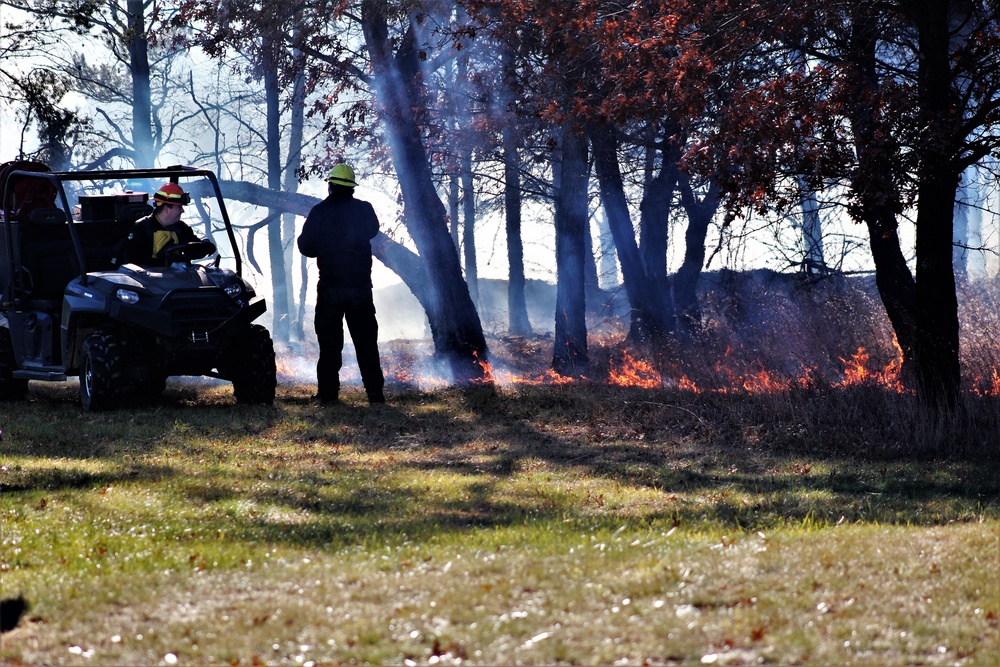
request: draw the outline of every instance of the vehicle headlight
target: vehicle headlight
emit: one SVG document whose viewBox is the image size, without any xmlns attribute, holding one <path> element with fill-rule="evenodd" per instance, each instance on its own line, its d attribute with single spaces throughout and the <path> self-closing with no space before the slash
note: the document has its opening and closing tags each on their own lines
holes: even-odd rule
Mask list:
<svg viewBox="0 0 1000 667">
<path fill-rule="evenodd" d="M 232 283 L 224 288 L 225 293 L 233 298 L 239 297 L 243 292 L 243 287 L 238 283 Z"/>
<path fill-rule="evenodd" d="M 116 297 L 122 302 L 128 304 L 136 304 L 139 300 L 139 294 L 134 291 L 122 288 L 119 288 L 116 292 Z"/>
</svg>

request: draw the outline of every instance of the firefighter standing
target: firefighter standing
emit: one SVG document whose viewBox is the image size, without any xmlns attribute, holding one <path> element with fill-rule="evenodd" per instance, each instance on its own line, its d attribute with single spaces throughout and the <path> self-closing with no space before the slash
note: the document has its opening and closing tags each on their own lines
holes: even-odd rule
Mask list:
<svg viewBox="0 0 1000 667">
<path fill-rule="evenodd" d="M 354 170 L 346 162 L 334 166 L 328 176 L 328 197 L 311 209 L 296 243 L 303 256 L 316 258 L 319 270 L 318 295 L 314 322 L 320 350 L 317 366 L 318 400 L 324 404 L 337 403 L 344 336 L 343 322 L 346 321 L 355 349 L 362 380 L 370 403 L 384 403 L 384 379 L 377 346 L 378 328 L 373 300 L 371 274 L 372 264 L 371 241 L 379 231 L 378 219 L 371 204 L 354 198 L 355 178 Z"/>
<path fill-rule="evenodd" d="M 166 262 L 161 253 L 163 249 L 175 244 L 201 241 L 189 226 L 181 220 L 184 205 L 190 203 L 190 197 L 177 183 L 167 182 L 152 196 L 155 208 L 152 214 L 136 221 L 126 239 L 123 251 L 124 257 L 123 263 L 132 263 L 144 266 L 162 266 Z"/>
</svg>

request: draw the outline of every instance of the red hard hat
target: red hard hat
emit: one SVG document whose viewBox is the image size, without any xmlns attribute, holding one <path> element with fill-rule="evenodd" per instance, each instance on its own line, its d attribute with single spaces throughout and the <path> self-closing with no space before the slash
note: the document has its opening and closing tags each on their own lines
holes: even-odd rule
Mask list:
<svg viewBox="0 0 1000 667">
<path fill-rule="evenodd" d="M 161 203 L 179 205 L 183 206 L 190 202 L 190 198 L 188 193 L 184 192 L 180 185 L 172 182 L 168 182 L 161 186 L 157 192 L 153 195 L 153 200 Z"/>
</svg>

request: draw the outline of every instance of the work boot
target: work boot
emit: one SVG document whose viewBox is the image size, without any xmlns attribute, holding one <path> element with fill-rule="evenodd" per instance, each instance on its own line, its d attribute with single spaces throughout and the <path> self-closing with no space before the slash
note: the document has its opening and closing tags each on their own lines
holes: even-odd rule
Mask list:
<svg viewBox="0 0 1000 667">
<path fill-rule="evenodd" d="M 334 405 L 339 403 L 339 399 L 337 395 L 316 394 L 311 399 L 318 402 L 322 405 Z"/>
<path fill-rule="evenodd" d="M 386 402 L 384 394 L 381 390 L 377 392 L 368 393 L 368 400 L 370 404 L 383 404 Z"/>
</svg>

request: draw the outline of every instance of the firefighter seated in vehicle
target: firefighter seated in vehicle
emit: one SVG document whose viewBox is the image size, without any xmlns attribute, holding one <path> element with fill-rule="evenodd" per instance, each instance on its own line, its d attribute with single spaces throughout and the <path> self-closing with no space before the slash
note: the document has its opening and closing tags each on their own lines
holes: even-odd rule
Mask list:
<svg viewBox="0 0 1000 667">
<path fill-rule="evenodd" d="M 167 182 L 153 195 L 154 209 L 153 213 L 136 221 L 130 231 L 123 249 L 124 263 L 131 263 L 143 266 L 164 266 L 168 261 L 163 250 L 179 244 L 199 242 L 212 246 L 210 252 L 214 252 L 214 245 L 197 237 L 192 229 L 181 220 L 184 205 L 190 203 L 190 196 L 177 183 Z"/>
</svg>

